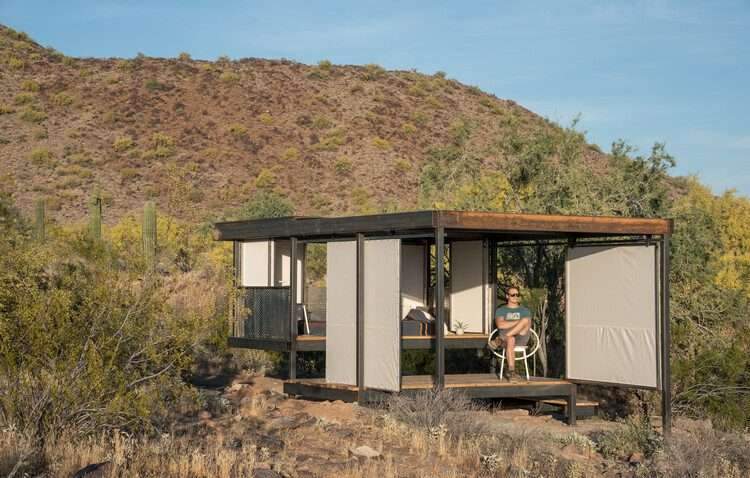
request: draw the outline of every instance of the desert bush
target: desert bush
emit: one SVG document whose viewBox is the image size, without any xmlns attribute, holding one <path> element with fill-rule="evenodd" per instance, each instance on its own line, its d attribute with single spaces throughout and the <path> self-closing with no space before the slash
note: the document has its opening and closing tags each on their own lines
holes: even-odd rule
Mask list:
<svg viewBox="0 0 750 478">
<path fill-rule="evenodd" d="M 29 155 L 29 160 L 34 164 L 40 166 L 49 164 L 53 157 L 52 153 L 48 149 L 44 147 L 37 147 L 32 150 Z"/>
<path fill-rule="evenodd" d="M 23 91 L 32 92 L 37 92 L 41 89 L 39 83 L 33 80 L 27 79 L 28 80 L 24 80 L 21 84 L 21 88 Z"/>
<path fill-rule="evenodd" d="M 266 125 L 270 125 L 273 124 L 273 117 L 267 112 L 263 112 L 265 113 L 261 113 L 258 117 L 258 119 L 262 124 Z"/>
<path fill-rule="evenodd" d="M 56 94 L 52 97 L 52 103 L 59 107 L 63 107 L 68 106 L 72 104 L 74 100 L 72 96 L 65 92 L 61 92 Z"/>
<path fill-rule="evenodd" d="M 611 458 L 625 458 L 633 453 L 640 453 L 647 458 L 653 457 L 656 452 L 662 450 L 662 437 L 656 432 L 646 415 L 635 415 L 627 418 L 623 421 L 621 426 L 609 431 L 595 435 L 593 439 L 602 455 Z"/>
<path fill-rule="evenodd" d="M 157 132 L 152 135 L 151 142 L 152 148 L 144 152 L 142 156 L 145 159 L 162 159 L 167 158 L 175 154 L 175 143 L 172 137 L 164 133 Z"/>
<path fill-rule="evenodd" d="M 483 410 L 483 408 L 460 393 L 450 389 L 420 391 L 415 396 L 397 395 L 391 396 L 383 405 L 389 416 L 401 422 L 425 432 L 432 433 L 442 433 L 441 427 L 449 438 L 455 439 L 480 435 L 489 431 L 483 416 L 475 412 Z"/>
<path fill-rule="evenodd" d="M 17 57 L 13 56 L 12 56 L 7 59 L 7 63 L 10 68 L 19 70 L 25 68 L 26 64 L 23 60 Z"/>
<path fill-rule="evenodd" d="M 292 203 L 286 198 L 278 193 L 273 191 L 262 190 L 255 193 L 253 197 L 239 208 L 240 209 L 231 215 L 238 219 L 249 219 L 290 216 L 294 214 L 294 209 Z"/>
<path fill-rule="evenodd" d="M 186 52 L 182 52 L 178 54 L 178 59 L 182 61 L 189 61 L 192 59 L 190 54 Z"/>
<path fill-rule="evenodd" d="M 417 128 L 413 123 L 407 122 L 402 124 L 401 129 L 402 133 L 408 136 L 410 136 L 416 133 L 417 132 Z"/>
<path fill-rule="evenodd" d="M 17 105 L 21 105 L 28 104 L 34 102 L 35 98 L 34 94 L 28 93 L 20 93 L 14 96 L 14 103 Z"/>
<path fill-rule="evenodd" d="M 294 147 L 289 147 L 284 150 L 282 157 L 285 161 L 291 161 L 299 159 L 300 153 L 298 149 Z"/>
<path fill-rule="evenodd" d="M 333 65 L 331 61 L 327 59 L 323 59 L 318 62 L 318 68 L 319 68 L 324 71 L 330 71 Z"/>
<path fill-rule="evenodd" d="M 31 106 L 28 106 L 19 113 L 19 118 L 24 121 L 32 123 L 40 123 L 47 119 L 47 114 Z"/>
<path fill-rule="evenodd" d="M 132 148 L 135 144 L 132 138 L 128 136 L 122 136 L 115 139 L 113 143 L 113 149 L 117 152 L 123 152 L 128 150 Z"/>
<path fill-rule="evenodd" d="M 331 128 L 333 126 L 333 122 L 330 119 L 323 115 L 318 115 L 313 118 L 311 125 L 312 128 L 320 130 Z"/>
<path fill-rule="evenodd" d="M 392 146 L 390 142 L 386 139 L 379 137 L 375 137 L 372 141 L 373 146 L 374 146 L 378 149 L 383 150 L 387 150 L 391 149 Z"/>
<path fill-rule="evenodd" d="M 399 159 L 394 162 L 394 168 L 398 174 L 404 174 L 412 170 L 412 166 L 410 162 L 408 160 L 404 159 Z"/>
<path fill-rule="evenodd" d="M 246 136 L 248 129 L 244 125 L 237 123 L 229 124 L 228 131 L 234 138 L 240 139 Z"/>
<path fill-rule="evenodd" d="M 364 71 L 363 78 L 368 81 L 374 81 L 379 79 L 384 76 L 385 72 L 384 68 L 376 64 L 368 64 L 364 66 Z"/>
<path fill-rule="evenodd" d="M 241 79 L 240 75 L 234 72 L 230 71 L 223 71 L 219 76 L 219 80 L 225 83 L 230 84 L 238 83 Z"/>
<path fill-rule="evenodd" d="M 338 175 L 347 175 L 351 173 L 353 169 L 353 164 L 350 159 L 345 157 L 341 157 L 336 160 L 334 164 L 334 168 Z"/>
<path fill-rule="evenodd" d="M 11 107 L 8 106 L 4 104 L 0 104 L 0 115 L 9 114 L 11 114 L 15 112 L 15 110 Z"/>
<path fill-rule="evenodd" d="M 149 79 L 144 82 L 144 87 L 148 90 L 153 92 L 156 91 L 167 91 L 171 89 L 170 86 L 155 79 Z"/>
<path fill-rule="evenodd" d="M 276 185 L 277 178 L 274 172 L 267 168 L 263 168 L 255 178 L 255 184 L 256 188 L 261 189 L 267 189 L 271 188 Z"/>
<path fill-rule="evenodd" d="M 343 129 L 336 128 L 328 131 L 321 137 L 318 143 L 313 145 L 312 148 L 317 151 L 335 151 L 346 142 L 345 133 Z"/>
</svg>

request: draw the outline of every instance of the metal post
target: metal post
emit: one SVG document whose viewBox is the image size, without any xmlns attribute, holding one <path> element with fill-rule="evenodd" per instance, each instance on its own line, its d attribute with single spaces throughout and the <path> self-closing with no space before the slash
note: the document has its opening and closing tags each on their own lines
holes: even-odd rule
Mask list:
<svg viewBox="0 0 750 478">
<path fill-rule="evenodd" d="M 290 338 L 289 367 L 289 379 L 292 380 L 296 379 L 297 343 L 298 326 L 297 321 L 297 238 L 293 236 L 290 240 L 290 269 L 289 302 Z"/>
<path fill-rule="evenodd" d="M 241 251 L 241 247 L 239 241 L 233 241 L 233 268 L 232 285 L 233 285 L 231 298 L 232 302 L 231 306 L 230 323 L 231 330 L 234 337 L 244 337 L 244 321 L 242 321 L 243 325 L 240 329 L 239 310 L 239 302 L 240 298 L 239 293 L 241 281 L 241 259 L 240 255 Z"/>
<path fill-rule="evenodd" d="M 356 272 L 357 276 L 356 281 L 356 299 L 357 303 L 356 308 L 356 371 L 357 395 L 357 402 L 361 404 L 364 402 L 365 391 L 364 388 L 364 320 L 364 263 L 365 243 L 364 234 L 358 233 L 356 237 L 356 263 L 357 261 Z"/>
<path fill-rule="evenodd" d="M 445 236 L 443 227 L 438 227 L 435 234 L 436 254 L 436 321 L 435 330 L 436 342 L 435 371 L 436 375 L 435 380 L 435 384 L 438 389 L 444 388 L 445 362 L 444 326 L 445 322 L 445 293 L 444 274 Z"/>
<path fill-rule="evenodd" d="M 670 267 L 670 235 L 666 234 L 662 237 L 661 246 L 661 280 L 662 302 L 661 341 L 662 373 L 661 377 L 662 391 L 662 428 L 665 439 L 668 439 L 671 435 L 672 421 L 671 396 L 671 377 L 670 354 L 671 343 L 670 314 L 670 289 L 669 285 Z"/>
</svg>

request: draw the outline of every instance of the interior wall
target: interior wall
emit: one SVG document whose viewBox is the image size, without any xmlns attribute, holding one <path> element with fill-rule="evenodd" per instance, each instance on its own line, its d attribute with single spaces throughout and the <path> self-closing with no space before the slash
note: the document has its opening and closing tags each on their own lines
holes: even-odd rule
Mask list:
<svg viewBox="0 0 750 478">
<path fill-rule="evenodd" d="M 416 307 L 422 307 L 426 306 L 425 289 L 425 245 L 419 245 L 403 244 L 401 247 L 401 271 L 400 275 L 401 303 L 401 311 L 400 318 L 404 318 L 410 310 Z"/>
<path fill-rule="evenodd" d="M 484 259 L 486 255 L 483 241 L 459 241 L 451 243 L 450 268 L 451 277 L 450 306 L 450 322 L 449 327 L 451 331 L 455 331 L 457 322 L 461 322 L 466 325 L 465 332 L 483 332 L 485 324 L 485 309 L 484 305 L 486 288 Z"/>
<path fill-rule="evenodd" d="M 356 346 L 357 342 L 356 331 L 357 301 L 357 270 L 356 241 L 327 242 L 327 277 L 326 300 L 327 319 L 326 328 L 326 365 L 325 377 L 327 382 L 352 385 L 356 385 L 356 371 L 357 361 Z"/>
<path fill-rule="evenodd" d="M 397 239 L 384 239 L 382 240 L 366 240 L 364 247 L 364 383 L 366 387 L 381 390 L 400 391 L 400 301 L 401 241 Z M 329 278 L 331 273 L 329 268 Z"/>
<path fill-rule="evenodd" d="M 290 286 L 290 259 L 291 241 L 287 240 L 275 240 L 273 249 L 274 259 L 274 271 L 273 276 L 275 286 Z M 297 304 L 302 302 L 304 278 L 304 269 L 303 269 L 305 250 L 305 244 L 298 242 L 297 251 Z"/>
<path fill-rule="evenodd" d="M 271 278 L 269 264 L 270 263 L 271 245 L 270 241 L 254 241 L 250 242 L 240 242 L 240 285 L 243 287 L 266 287 L 271 285 Z"/>
<path fill-rule="evenodd" d="M 656 246 L 593 246 L 569 248 L 566 264 L 566 293 L 567 377 L 571 379 L 653 388 L 657 388 L 658 380 L 657 360 L 658 350 L 656 260 Z"/>
</svg>

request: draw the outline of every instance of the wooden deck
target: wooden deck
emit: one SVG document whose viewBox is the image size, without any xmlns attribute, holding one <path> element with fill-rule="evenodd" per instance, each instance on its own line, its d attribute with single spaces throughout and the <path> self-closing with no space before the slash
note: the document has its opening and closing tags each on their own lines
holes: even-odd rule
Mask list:
<svg viewBox="0 0 750 478">
<path fill-rule="evenodd" d="M 522 380 L 516 383 L 512 383 L 499 379 L 493 374 L 445 374 L 445 388 L 459 390 L 470 398 L 514 398 L 537 399 L 564 399 L 569 423 L 575 424 L 576 410 L 576 385 L 566 380 L 534 377 L 529 381 Z M 299 379 L 286 381 L 284 385 L 284 392 L 290 394 L 312 399 L 356 401 L 359 389 L 354 385 L 328 383 L 323 379 Z M 403 376 L 401 380 L 401 393 L 410 395 L 434 388 L 434 377 L 427 375 Z M 365 401 L 378 401 L 393 393 L 370 389 L 364 389 Z"/>
<path fill-rule="evenodd" d="M 466 333 L 462 335 L 449 334 L 444 337 L 446 349 L 470 349 L 483 348 L 486 344 L 488 339 L 488 335 L 479 333 Z M 436 340 L 435 336 L 402 336 L 401 340 L 403 349 L 434 349 Z M 302 335 L 297 337 L 298 351 L 321 351 L 325 350 L 325 336 Z"/>
</svg>

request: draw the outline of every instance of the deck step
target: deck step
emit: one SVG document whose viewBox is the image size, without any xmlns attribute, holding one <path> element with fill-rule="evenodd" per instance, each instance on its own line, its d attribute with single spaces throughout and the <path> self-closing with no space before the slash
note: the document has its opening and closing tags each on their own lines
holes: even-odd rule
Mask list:
<svg viewBox="0 0 750 478">
<path fill-rule="evenodd" d="M 541 412 L 560 412 L 563 414 L 567 414 L 567 402 L 563 399 L 548 399 L 544 400 L 539 400 L 537 403 L 539 404 Z M 589 417 L 596 416 L 598 411 L 599 406 L 598 402 L 583 400 L 576 400 L 576 417 Z"/>
</svg>

